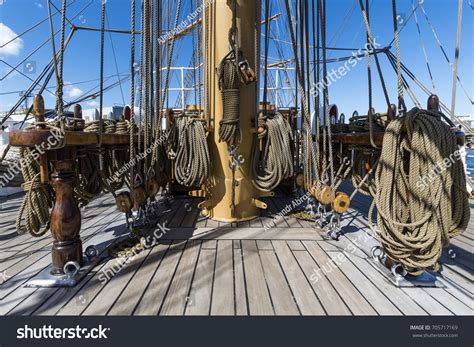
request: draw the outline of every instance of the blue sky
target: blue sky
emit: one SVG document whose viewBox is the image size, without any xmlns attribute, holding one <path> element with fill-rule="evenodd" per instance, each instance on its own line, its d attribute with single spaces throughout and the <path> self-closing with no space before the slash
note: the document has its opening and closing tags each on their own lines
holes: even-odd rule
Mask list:
<svg viewBox="0 0 474 347">
<path fill-rule="evenodd" d="M 68 85 L 65 89 L 65 100 L 71 101 L 85 92 L 98 86 L 100 41 L 100 32 L 78 31 L 74 36 L 65 56 L 64 79 Z M 365 31 L 357 0 L 330 0 L 328 4 L 328 41 L 331 46 L 358 48 L 365 45 Z M 19 34 L 34 24 L 47 17 L 47 0 L 0 0 L 0 46 L 9 38 Z M 350 115 L 355 109 L 364 114 L 368 108 L 366 66 L 364 59 L 344 77 L 330 86 L 330 102 L 338 104 L 340 111 Z M 417 10 L 417 15 L 430 64 L 434 76 L 435 90 L 445 104 L 451 106 L 452 69 L 446 62 L 421 11 Z M 450 59 L 454 60 L 457 8 L 457 0 L 424 0 L 424 7 Z M 432 90 L 432 85 L 426 65 L 415 21 L 412 17 L 400 36 L 402 60 L 413 73 Z M 473 45 L 473 12 L 469 0 L 464 0 L 459 74 L 468 93 L 472 99 L 473 81 L 472 49 Z M 116 54 L 117 66 L 114 61 L 110 36 L 106 34 L 105 76 L 112 76 L 106 81 L 106 85 L 117 81 L 117 70 L 123 77 L 129 74 L 130 49 L 129 35 L 113 34 L 112 41 Z M 0 58 L 9 64 L 16 65 L 26 56 L 49 37 L 49 21 L 45 22 L 13 43 L 0 48 Z M 373 35 L 383 47 L 393 38 L 391 0 L 372 0 L 371 11 Z M 18 92 L 27 88 L 32 82 L 20 73 L 14 73 L 0 81 L 0 111 L 7 111 L 19 97 Z M 77 26 L 100 27 L 100 0 L 69 0 L 68 17 L 73 16 L 92 1 L 85 11 L 73 21 Z M 130 0 L 107 0 L 108 27 L 116 29 L 130 29 Z M 17 69 L 34 80 L 52 56 L 52 46 L 48 43 Z M 290 41 L 281 0 L 272 0 L 272 14 L 283 13 L 277 23 L 272 21 L 272 35 L 283 41 Z M 129 102 L 129 83 L 124 83 L 121 89 L 117 87 L 104 95 L 104 105 L 109 106 L 123 104 L 122 91 L 125 103 Z M 190 50 L 192 39 L 190 35 L 177 44 L 175 66 L 189 66 L 191 57 Z M 384 55 L 380 59 L 392 103 L 396 100 L 396 76 Z M 376 70 L 373 63 L 374 105 L 378 111 L 385 111 L 386 107 Z M 472 114 L 472 105 L 458 85 L 457 114 Z M 397 0 L 401 22 L 412 12 L 412 0 Z M 284 59 L 291 58 L 291 46 L 284 42 L 279 44 Z M 276 44 L 271 43 L 269 58 L 281 59 Z M 191 0 L 184 0 L 182 20 L 191 12 Z M 412 82 L 411 87 L 424 106 L 426 97 Z M 45 92 L 46 107 L 54 107 L 54 96 Z M 0 61 L 0 73 L 2 78 L 9 70 L 8 66 Z M 84 103 L 83 108 L 98 107 L 98 99 Z M 330 52 L 329 58 L 336 58 L 352 52 Z M 55 28 L 59 28 L 60 15 L 55 15 L 54 20 Z M 336 69 L 344 63 L 329 64 L 329 69 Z M 171 105 L 175 104 L 176 92 L 169 97 Z M 173 78 L 172 86 L 177 86 L 177 73 Z M 60 9 L 61 0 L 53 0 L 54 4 Z M 414 106 L 406 95 L 408 108 Z M 49 88 L 54 93 L 54 77 Z M 188 100 L 192 102 L 192 94 Z"/>
</svg>

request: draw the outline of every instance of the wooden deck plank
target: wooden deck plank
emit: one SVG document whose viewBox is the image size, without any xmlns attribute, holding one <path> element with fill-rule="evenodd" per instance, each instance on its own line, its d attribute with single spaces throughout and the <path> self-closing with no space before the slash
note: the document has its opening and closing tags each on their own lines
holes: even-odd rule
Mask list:
<svg viewBox="0 0 474 347">
<path fill-rule="evenodd" d="M 371 259 L 362 259 L 352 254 L 345 254 L 350 260 L 378 289 L 405 315 L 426 315 L 427 313 L 414 301 L 405 293 L 401 289 L 396 287 L 391 283 L 379 272 L 372 266 L 368 263 Z"/>
<path fill-rule="evenodd" d="M 235 311 L 234 306 L 234 291 L 233 256 L 232 240 L 219 240 L 217 246 L 217 252 L 214 276 L 214 282 L 212 294 L 211 313 L 213 315 L 234 315 Z"/>
<path fill-rule="evenodd" d="M 473 315 L 473 309 L 469 306 L 466 305 L 459 300 L 448 292 L 442 288 L 424 288 L 425 293 L 426 292 L 448 309 L 456 315 L 469 316 Z"/>
<path fill-rule="evenodd" d="M 331 260 L 318 245 L 316 242 L 308 241 L 303 241 L 303 243 L 310 254 L 324 274 L 338 292 L 346 304 L 354 315 L 375 315 L 376 312 L 360 292 L 353 285 L 338 268 L 333 266 Z"/>
<path fill-rule="evenodd" d="M 158 268 L 155 272 L 152 279 L 140 300 L 133 314 L 145 316 L 148 315 L 157 315 L 161 307 L 180 259 L 184 250 L 178 249 L 169 249 L 165 257 Z"/>
<path fill-rule="evenodd" d="M 169 290 L 159 315 L 183 315 L 185 311 L 185 307 L 187 302 L 190 289 L 201 245 L 201 241 L 191 240 L 187 244 L 177 268 L 175 275 L 172 280 Z"/>
<path fill-rule="evenodd" d="M 248 315 L 249 313 L 247 302 L 247 293 L 245 279 L 244 270 L 243 265 L 242 252 L 239 240 L 233 240 L 234 256 L 234 270 L 235 292 L 235 313 L 239 316 L 244 315 Z M 238 242 L 238 247 L 235 246 Z"/>
<path fill-rule="evenodd" d="M 270 240 L 257 240 L 257 248 L 260 250 L 273 250 L 273 247 Z"/>
<path fill-rule="evenodd" d="M 310 228 L 273 228 L 266 231 L 260 228 L 209 228 L 174 228 L 160 239 L 165 240 L 181 240 L 196 239 L 205 240 L 209 239 L 220 240 L 234 240 L 238 239 L 243 240 L 245 239 L 250 240 L 313 240 L 320 241 L 323 239 L 316 229 Z"/>
<path fill-rule="evenodd" d="M 217 249 L 217 240 L 204 240 L 202 244 L 202 249 Z"/>
<path fill-rule="evenodd" d="M 452 315 L 452 313 L 432 297 L 421 288 L 413 287 L 415 288 L 402 288 L 402 290 L 414 300 L 419 305 L 426 311 L 431 315 L 437 315 L 441 316 L 446 315 Z"/>
<path fill-rule="evenodd" d="M 273 251 L 260 251 L 260 256 L 266 280 L 276 315 L 298 315 L 300 314 L 292 293 L 287 282 L 284 274 L 278 262 L 278 259 Z"/>
<path fill-rule="evenodd" d="M 180 225 L 182 227 L 194 227 L 195 224 L 198 217 L 200 213 L 200 209 L 198 207 L 199 199 L 192 199 L 189 203 L 189 205 L 184 206 L 187 212 L 186 216 L 185 216 Z"/>
<path fill-rule="evenodd" d="M 274 315 L 274 312 L 265 280 L 263 270 L 259 256 L 256 242 L 252 240 L 241 240 L 244 269 L 249 309 L 250 315 Z"/>
<path fill-rule="evenodd" d="M 325 276 L 317 277 L 319 267 L 307 251 L 295 251 L 294 255 L 313 289 L 320 301 L 325 311 L 329 315 L 351 315 L 351 312 L 336 290 Z"/>
<path fill-rule="evenodd" d="M 160 266 L 160 264 L 168 249 L 168 245 L 161 245 L 161 244 L 154 247 L 148 255 L 143 263 L 131 279 L 110 310 L 108 315 L 121 315 L 130 316 L 133 312 L 146 288 L 150 282 L 156 268 Z"/>
<path fill-rule="evenodd" d="M 286 276 L 288 282 L 302 315 L 324 315 L 325 312 L 313 290 L 285 241 L 272 241 L 275 251 L 281 266 Z"/>
<path fill-rule="evenodd" d="M 287 243 L 291 251 L 306 251 L 305 247 L 304 246 L 301 242 L 302 241 L 296 240 L 292 240 L 294 241 L 287 241 Z"/>
<path fill-rule="evenodd" d="M 189 295 L 190 301 L 189 299 L 186 308 L 185 315 L 209 315 L 211 311 L 211 301 L 216 253 L 216 249 L 203 249 L 202 247 L 198 260 L 195 274 Z"/>
<path fill-rule="evenodd" d="M 338 252 L 329 254 L 333 260 L 336 260 L 338 256 L 344 256 L 345 260 L 338 262 L 338 267 L 354 285 L 361 292 L 363 292 L 365 297 L 370 300 L 369 302 L 379 315 L 400 315 L 402 314 L 400 310 L 392 304 L 384 294 L 356 267 L 348 259 L 346 254 Z"/>
</svg>

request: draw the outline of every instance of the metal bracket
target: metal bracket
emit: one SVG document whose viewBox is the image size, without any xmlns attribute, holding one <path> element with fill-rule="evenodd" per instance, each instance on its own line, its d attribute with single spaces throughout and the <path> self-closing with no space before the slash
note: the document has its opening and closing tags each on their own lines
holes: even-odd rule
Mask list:
<svg viewBox="0 0 474 347">
<path fill-rule="evenodd" d="M 376 266 L 381 272 L 391 283 L 397 287 L 422 287 L 445 288 L 446 286 L 433 275 L 426 271 L 417 276 L 415 276 L 408 274 L 401 264 L 397 263 L 393 265 L 389 268 L 386 264 L 386 254 L 380 246 L 374 246 L 371 251 L 372 260 Z"/>
<path fill-rule="evenodd" d="M 64 269 L 65 274 L 61 275 L 56 275 L 51 273 L 52 265 L 50 265 L 44 269 L 33 278 L 28 281 L 25 285 L 25 287 L 32 288 L 41 288 L 64 287 L 73 287 L 79 283 L 93 268 L 99 264 L 102 258 L 97 250 L 94 246 L 89 246 L 86 250 L 86 255 L 83 259 L 84 264 L 82 267 L 76 262 L 71 261 L 65 264 Z"/>
</svg>

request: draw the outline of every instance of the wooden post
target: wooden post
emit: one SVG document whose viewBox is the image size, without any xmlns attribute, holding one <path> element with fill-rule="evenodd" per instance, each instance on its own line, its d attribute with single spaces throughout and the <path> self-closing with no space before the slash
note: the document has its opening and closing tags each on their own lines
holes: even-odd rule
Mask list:
<svg viewBox="0 0 474 347">
<path fill-rule="evenodd" d="M 74 186 L 76 179 L 76 175 L 74 170 L 74 166 L 76 155 L 76 147 L 66 147 L 51 152 L 51 160 L 55 169 L 52 175 L 52 185 L 56 194 L 56 199 L 54 207 L 51 214 L 51 232 L 54 240 L 52 251 L 52 274 L 64 274 L 63 268 L 65 264 L 70 261 L 74 261 L 83 266 L 82 255 L 82 243 L 79 236 L 81 225 L 81 212 L 74 198 Z"/>
</svg>

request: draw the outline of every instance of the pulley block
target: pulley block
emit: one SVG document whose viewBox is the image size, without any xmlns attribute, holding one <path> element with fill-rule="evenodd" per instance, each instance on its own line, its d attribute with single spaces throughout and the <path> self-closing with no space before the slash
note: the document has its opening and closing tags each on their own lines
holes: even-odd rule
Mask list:
<svg viewBox="0 0 474 347">
<path fill-rule="evenodd" d="M 120 212 L 124 213 L 128 213 L 132 210 L 133 204 L 130 193 L 128 192 L 122 192 L 116 195 L 116 202 L 117 208 Z"/>
<path fill-rule="evenodd" d="M 350 206 L 350 200 L 349 196 L 345 193 L 341 192 L 337 192 L 336 195 L 332 205 L 333 208 L 336 213 L 341 214 L 346 213 Z"/>
</svg>

